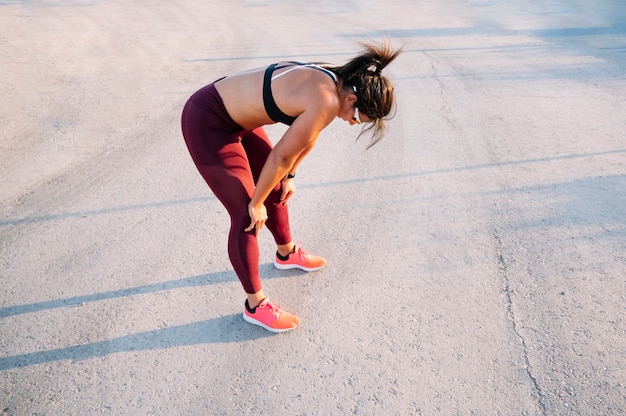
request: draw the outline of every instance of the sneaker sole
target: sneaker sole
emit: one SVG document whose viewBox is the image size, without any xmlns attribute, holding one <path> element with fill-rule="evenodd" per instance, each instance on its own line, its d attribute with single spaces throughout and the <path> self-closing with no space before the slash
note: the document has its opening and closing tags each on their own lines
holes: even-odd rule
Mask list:
<svg viewBox="0 0 626 416">
<path fill-rule="evenodd" d="M 281 333 L 289 331 L 294 329 L 298 327 L 296 326 L 292 328 L 280 329 L 278 329 L 269 327 L 256 319 L 249 317 L 244 311 L 242 315 L 245 321 L 251 324 L 256 325 L 262 327 L 267 330 L 274 333 Z"/>
<path fill-rule="evenodd" d="M 300 265 L 294 264 L 281 264 L 275 261 L 274 263 L 274 267 L 281 270 L 296 269 L 296 268 L 309 272 L 316 271 L 321 269 L 325 266 L 321 266 L 314 268 L 308 268 Z"/>
</svg>

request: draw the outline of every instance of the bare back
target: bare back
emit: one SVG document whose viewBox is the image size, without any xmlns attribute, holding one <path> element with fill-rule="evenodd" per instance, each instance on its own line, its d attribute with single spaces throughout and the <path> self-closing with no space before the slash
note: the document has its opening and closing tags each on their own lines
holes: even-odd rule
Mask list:
<svg viewBox="0 0 626 416">
<path fill-rule="evenodd" d="M 277 105 L 285 114 L 296 117 L 309 108 L 326 104 L 329 99 L 320 95 L 320 91 L 333 91 L 337 97 L 336 87 L 333 80 L 319 71 L 304 67 L 300 67 L 294 70 L 288 66 L 275 71 L 276 78 L 271 83 L 271 90 Z M 264 125 L 276 123 L 268 115 L 265 109 L 263 98 L 263 87 L 265 68 L 260 68 L 234 74 L 216 82 L 215 86 L 221 96 L 225 106 L 234 121 L 246 129 L 252 129 Z M 284 72 L 284 76 L 280 75 Z"/>
</svg>

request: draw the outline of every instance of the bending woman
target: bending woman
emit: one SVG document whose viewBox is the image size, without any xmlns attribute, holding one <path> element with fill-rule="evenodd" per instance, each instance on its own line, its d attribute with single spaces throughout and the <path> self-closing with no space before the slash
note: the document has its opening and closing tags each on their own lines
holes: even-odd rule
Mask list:
<svg viewBox="0 0 626 416">
<path fill-rule="evenodd" d="M 362 44 L 365 51 L 342 66 L 291 62 L 279 62 L 264 68 L 251 70 L 224 77 L 201 89 L 191 96 L 182 112 L 182 132 L 195 165 L 211 189 L 230 214 L 231 226 L 228 238 L 228 254 L 234 269 L 247 295 L 242 318 L 273 332 L 283 332 L 297 327 L 299 319 L 268 300 L 263 291 L 259 274 L 258 233 L 265 224 L 272 234 L 277 246 L 275 268 L 299 268 L 306 271 L 316 271 L 325 265 L 325 259 L 309 254 L 293 242 L 290 229 L 287 202 L 295 191 L 294 179 L 298 166 L 314 146 L 321 131 L 336 117 L 353 124 L 368 123 L 373 134 L 370 146 L 382 137 L 385 119 L 391 112 L 394 101 L 393 86 L 380 71 L 397 57 L 400 50 L 394 51 L 387 42 L 381 45 Z M 274 147 L 262 126 L 279 122 L 290 126 Z"/>
</svg>

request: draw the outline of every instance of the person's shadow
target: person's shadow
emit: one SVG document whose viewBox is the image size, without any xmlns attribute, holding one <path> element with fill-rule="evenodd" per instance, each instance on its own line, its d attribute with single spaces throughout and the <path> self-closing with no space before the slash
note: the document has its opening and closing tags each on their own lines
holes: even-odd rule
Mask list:
<svg viewBox="0 0 626 416">
<path fill-rule="evenodd" d="M 234 314 L 205 321 L 145 332 L 93 343 L 45 351 L 29 353 L 10 357 L 0 358 L 0 370 L 4 370 L 54 361 L 67 360 L 77 361 L 122 352 L 162 349 L 181 346 L 210 343 L 216 343 L 238 342 L 256 339 L 273 335 L 262 328 L 249 325 L 243 325 L 240 314 Z"/>
<path fill-rule="evenodd" d="M 35 352 L 0 358 L 0 370 L 4 370 L 49 362 L 64 360 L 82 360 L 122 352 L 162 349 L 199 344 L 239 342 L 275 335 L 257 326 L 245 324 L 239 313 L 198 322 L 123 336 L 118 338 L 91 343 L 44 351 Z M 0 308 L 0 318 L 60 308 L 78 306 L 86 303 L 170 290 L 186 287 L 195 287 L 237 280 L 233 272 L 229 271 L 197 276 L 131 288 L 23 305 Z M 272 271 L 269 265 L 260 266 L 266 270 L 266 279 L 291 273 Z"/>
</svg>

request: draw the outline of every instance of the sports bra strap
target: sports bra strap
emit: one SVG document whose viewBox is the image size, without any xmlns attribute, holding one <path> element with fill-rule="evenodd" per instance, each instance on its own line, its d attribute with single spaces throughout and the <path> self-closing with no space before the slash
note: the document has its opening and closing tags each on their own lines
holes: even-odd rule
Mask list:
<svg viewBox="0 0 626 416">
<path fill-rule="evenodd" d="M 271 76 L 277 65 L 278 64 L 272 64 L 265 70 L 263 86 L 263 99 L 265 110 L 269 117 L 274 121 L 283 123 L 287 125 L 291 125 L 295 121 L 296 117 L 290 116 L 284 113 L 277 105 L 273 97 L 271 89 Z"/>
<path fill-rule="evenodd" d="M 296 65 L 281 73 L 277 75 L 272 76 L 271 80 L 274 80 L 296 69 L 303 68 L 303 67 L 312 68 L 323 72 L 329 76 L 334 80 L 335 84 L 337 84 L 337 79 L 336 74 L 329 70 L 318 65 L 309 63 L 310 64 L 292 63 L 292 64 Z M 283 65 L 285 66 L 275 67 L 274 70 L 284 68 L 289 65 Z"/>
<path fill-rule="evenodd" d="M 305 64 L 297 62 L 290 62 L 287 64 L 279 65 L 276 63 L 269 65 L 266 69 L 264 74 L 263 89 L 263 99 L 265 110 L 268 115 L 273 121 L 283 123 L 287 125 L 291 125 L 295 121 L 296 117 L 290 116 L 284 113 L 277 105 L 274 99 L 271 89 L 271 83 L 272 81 L 293 70 L 303 67 L 309 67 L 323 72 L 333 79 L 336 85 L 338 81 L 337 77 L 333 72 L 316 64 L 309 63 Z M 275 76 L 272 75 L 276 69 L 280 69 L 288 67 L 293 65 L 293 67 Z"/>
</svg>

